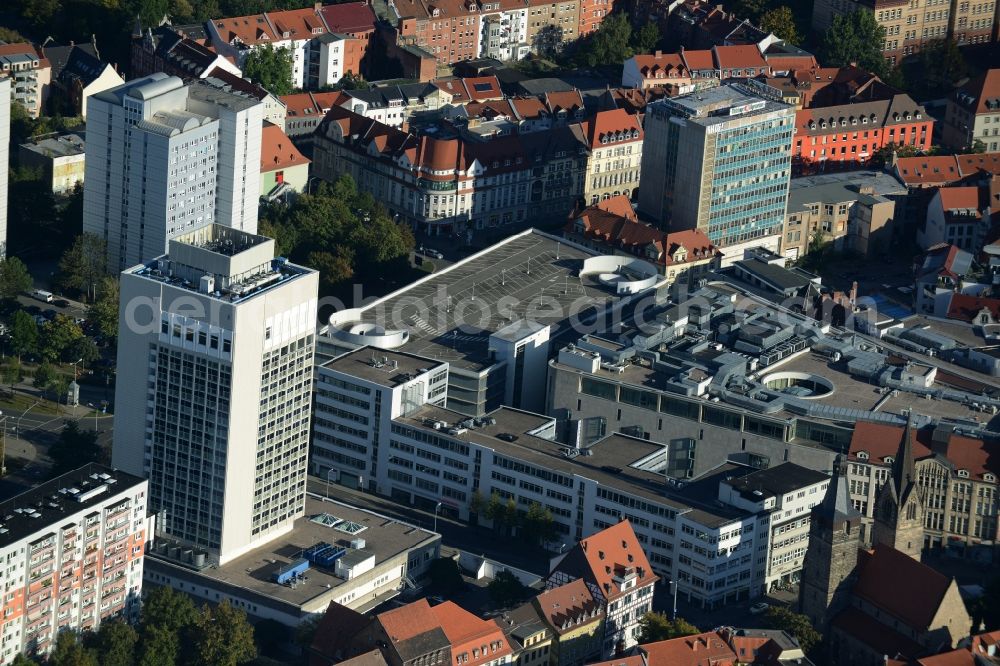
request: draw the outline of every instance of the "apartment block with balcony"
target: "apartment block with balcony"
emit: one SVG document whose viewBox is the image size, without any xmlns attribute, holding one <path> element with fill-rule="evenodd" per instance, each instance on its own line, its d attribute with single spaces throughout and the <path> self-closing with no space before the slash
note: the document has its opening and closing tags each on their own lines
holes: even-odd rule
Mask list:
<svg viewBox="0 0 1000 666">
<path fill-rule="evenodd" d="M 60 630 L 84 631 L 97 629 L 101 623 L 116 617 L 134 623 L 139 613 L 145 545 L 153 540 L 153 518 L 147 514 L 147 480 L 123 472 L 92 463 L 39 485 L 0 504 L 0 608 L 0 664 L 10 664 L 19 653 L 44 656 L 52 650 Z"/>
<path fill-rule="evenodd" d="M 0 72 L 11 80 L 11 103 L 20 103 L 32 118 L 37 118 L 44 114 L 46 101 L 48 99 L 52 68 L 50 63 L 41 52 L 30 43 L 16 43 L 14 44 L 0 44 Z"/>
</svg>

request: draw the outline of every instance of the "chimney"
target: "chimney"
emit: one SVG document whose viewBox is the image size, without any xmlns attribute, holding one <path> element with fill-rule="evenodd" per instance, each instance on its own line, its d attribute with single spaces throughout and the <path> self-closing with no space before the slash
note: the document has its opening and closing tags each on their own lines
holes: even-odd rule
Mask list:
<svg viewBox="0 0 1000 666">
<path fill-rule="evenodd" d="M 953 428 L 947 425 L 939 424 L 934 427 L 931 439 L 931 450 L 935 453 L 947 458 L 950 440 L 952 434 Z"/>
<path fill-rule="evenodd" d="M 856 304 L 858 293 L 858 282 L 854 281 L 851 288 L 850 293 L 850 301 L 852 305 Z"/>
<path fill-rule="evenodd" d="M 662 56 L 663 55 L 661 50 L 656 50 L 654 54 L 654 56 L 656 59 L 660 59 Z"/>
</svg>

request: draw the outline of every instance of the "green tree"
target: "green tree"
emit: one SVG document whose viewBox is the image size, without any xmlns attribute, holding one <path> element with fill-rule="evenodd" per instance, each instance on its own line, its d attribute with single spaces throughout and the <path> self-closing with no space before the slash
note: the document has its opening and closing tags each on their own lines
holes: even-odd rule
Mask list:
<svg viewBox="0 0 1000 666">
<path fill-rule="evenodd" d="M 432 589 L 441 594 L 450 595 L 457 593 L 465 586 L 458 566 L 454 559 L 445 557 L 439 557 L 432 561 L 428 569 L 428 575 Z"/>
<path fill-rule="evenodd" d="M 354 261 L 354 254 L 350 247 L 340 246 L 334 252 L 318 251 L 310 252 L 306 262 L 309 266 L 320 272 L 321 284 L 326 290 L 330 290 L 350 280 L 354 275 L 353 265 Z"/>
<path fill-rule="evenodd" d="M 921 75 L 919 83 L 921 84 L 917 92 L 922 97 L 937 94 L 947 94 L 952 90 L 957 82 L 968 76 L 968 65 L 956 42 L 951 39 L 940 39 L 921 46 L 919 58 Z"/>
<path fill-rule="evenodd" d="M 652 612 L 648 612 L 638 621 L 640 633 L 637 641 L 642 644 L 677 638 L 700 633 L 699 629 L 682 618 L 670 619 L 664 614 Z"/>
<path fill-rule="evenodd" d="M 882 51 L 885 41 L 885 27 L 878 24 L 872 11 L 859 10 L 852 13 L 835 15 L 831 25 L 823 36 L 820 50 L 821 60 L 827 67 L 840 67 L 855 63 L 861 68 L 872 72 L 881 77 L 885 77 L 889 70 Z"/>
<path fill-rule="evenodd" d="M 13 299 L 18 295 L 31 289 L 33 282 L 25 264 L 18 257 L 10 256 L 0 261 L 0 299 Z"/>
<path fill-rule="evenodd" d="M 101 334 L 110 339 L 116 338 L 118 333 L 120 286 L 118 279 L 107 275 L 99 281 L 96 292 L 97 296 L 93 303 L 88 307 L 87 316 L 97 327 Z"/>
<path fill-rule="evenodd" d="M 58 635 L 55 647 L 48 661 L 49 666 L 98 666 L 97 658 L 93 650 L 89 650 L 82 645 L 77 634 L 71 630 L 63 630 Z"/>
<path fill-rule="evenodd" d="M 292 56 L 290 51 L 283 47 L 277 49 L 269 44 L 261 48 L 255 48 L 248 54 L 243 67 L 244 76 L 263 87 L 271 93 L 277 96 L 290 94 L 294 89 L 292 78 Z"/>
<path fill-rule="evenodd" d="M 985 153 L 987 148 L 985 143 L 979 139 L 975 139 L 972 144 L 969 148 L 967 152 L 973 154 L 981 154 Z"/>
<path fill-rule="evenodd" d="M 822 636 L 813 626 L 807 616 L 793 612 L 787 608 L 778 606 L 771 606 L 764 617 L 771 628 L 785 631 L 795 637 L 804 652 L 809 653 L 822 640 Z"/>
<path fill-rule="evenodd" d="M 767 8 L 768 4 L 768 0 L 735 0 L 729 7 L 733 15 L 741 19 L 747 19 L 756 24 Z"/>
<path fill-rule="evenodd" d="M 801 39 L 797 29 L 794 15 L 790 7 L 786 5 L 781 5 L 768 10 L 761 16 L 759 27 L 766 32 L 772 33 L 778 37 L 792 44 L 799 44 Z"/>
<path fill-rule="evenodd" d="M 155 587 L 145 593 L 140 620 L 139 633 L 142 640 L 146 640 L 146 635 L 152 628 L 161 628 L 175 634 L 188 627 L 193 625 L 198 618 L 198 611 L 194 604 L 189 597 L 168 587 Z"/>
<path fill-rule="evenodd" d="M 96 234 L 83 233 L 78 236 L 70 247 L 63 255 L 59 262 L 60 282 L 64 287 L 75 290 L 83 294 L 88 301 L 92 302 L 100 280 L 108 275 L 108 270 L 106 260 L 106 242 Z"/>
<path fill-rule="evenodd" d="M 102 623 L 98 631 L 93 637 L 92 646 L 96 651 L 101 666 L 132 666 L 135 662 L 135 651 L 139 636 L 133 627 L 121 620 L 115 620 Z"/>
<path fill-rule="evenodd" d="M 632 29 L 629 17 L 624 13 L 620 12 L 612 14 L 603 20 L 598 30 L 580 41 L 577 50 L 576 59 L 578 64 L 591 67 L 611 63 L 621 63 L 634 55 L 631 47 Z"/>
<path fill-rule="evenodd" d="M 494 578 L 488 585 L 488 591 L 495 607 L 502 608 L 509 607 L 523 600 L 529 595 L 530 591 L 514 574 L 507 570 L 502 570 L 496 574 Z"/>
<path fill-rule="evenodd" d="M 56 476 L 75 469 L 86 463 L 95 462 L 107 462 L 106 451 L 99 446 L 97 430 L 82 429 L 78 420 L 67 420 L 57 439 L 49 449 L 49 456 L 53 462 L 52 476 Z"/>
<path fill-rule="evenodd" d="M 95 342 L 90 337 L 82 336 L 72 341 L 62 353 L 62 360 L 67 363 L 73 363 L 84 366 L 89 365 L 100 358 L 100 353 Z"/>
<path fill-rule="evenodd" d="M 173 666 L 177 664 L 180 653 L 180 639 L 177 632 L 158 626 L 145 627 L 140 643 L 137 662 L 138 666 Z"/>
<path fill-rule="evenodd" d="M 67 349 L 78 339 L 82 337 L 83 333 L 79 325 L 74 320 L 63 314 L 57 314 L 54 318 L 46 322 L 42 327 L 41 334 L 42 342 L 40 351 L 43 358 L 51 363 L 62 358 Z"/>
<path fill-rule="evenodd" d="M 233 666 L 250 661 L 256 657 L 253 627 L 248 623 L 246 613 L 224 601 L 216 607 L 204 606 L 193 628 L 193 644 L 196 664 L 203 666 Z"/>
<path fill-rule="evenodd" d="M 38 326 L 34 318 L 26 312 L 22 310 L 17 310 L 13 316 L 11 328 L 11 346 L 12 350 L 17 356 L 19 360 L 22 355 L 28 355 L 36 353 L 38 346 Z"/>
<path fill-rule="evenodd" d="M 37 661 L 34 660 L 27 656 L 22 653 L 17 653 L 9 666 L 39 666 Z"/>
<path fill-rule="evenodd" d="M 660 30 L 656 23 L 652 21 L 647 21 L 638 32 L 633 33 L 633 47 L 636 53 L 649 53 L 655 50 L 662 37 Z"/>
<path fill-rule="evenodd" d="M 537 502 L 532 502 L 522 520 L 522 536 L 528 541 L 534 544 L 553 539 L 556 535 L 552 513 Z"/>
<path fill-rule="evenodd" d="M 35 387 L 43 391 L 48 391 L 52 385 L 56 380 L 58 373 L 54 367 L 49 363 L 44 361 L 35 368 L 32 382 Z"/>
<path fill-rule="evenodd" d="M 900 157 L 911 157 L 919 155 L 920 151 L 916 147 L 906 144 L 890 144 L 875 152 L 871 157 L 869 161 L 869 165 L 876 168 L 881 168 L 887 165 L 893 160 L 893 156 Z"/>
<path fill-rule="evenodd" d="M 1 40 L 9 44 L 14 44 L 28 42 L 31 41 L 15 30 L 11 28 L 0 26 L 0 40 Z"/>
<path fill-rule="evenodd" d="M 19 358 L 11 358 L 4 363 L 1 370 L 3 383 L 7 384 L 10 388 L 11 393 L 13 394 L 14 386 L 23 379 L 23 369 Z"/>
</svg>

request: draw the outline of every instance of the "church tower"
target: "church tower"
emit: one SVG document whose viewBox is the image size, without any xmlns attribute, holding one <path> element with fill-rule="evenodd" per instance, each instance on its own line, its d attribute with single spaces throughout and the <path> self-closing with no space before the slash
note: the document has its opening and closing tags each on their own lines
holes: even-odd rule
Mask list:
<svg viewBox="0 0 1000 666">
<path fill-rule="evenodd" d="M 878 492 L 873 511 L 872 545 L 883 544 L 902 552 L 920 562 L 924 542 L 924 508 L 922 498 L 922 491 L 918 485 L 912 446 L 913 431 L 908 421 L 894 461 L 890 475 Z"/>
<path fill-rule="evenodd" d="M 851 576 L 857 564 L 860 541 L 861 514 L 851 505 L 847 488 L 846 467 L 839 457 L 833 475 L 822 502 L 811 510 L 809 539 L 803 564 L 799 603 L 801 613 L 805 614 L 816 629 L 825 634 L 830 619 L 846 605 L 846 597 Z"/>
</svg>

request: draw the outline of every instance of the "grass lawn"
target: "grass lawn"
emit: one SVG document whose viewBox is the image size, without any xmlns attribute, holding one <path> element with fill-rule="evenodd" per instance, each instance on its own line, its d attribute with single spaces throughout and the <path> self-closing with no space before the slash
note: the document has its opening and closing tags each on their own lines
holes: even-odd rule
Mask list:
<svg viewBox="0 0 1000 666">
<path fill-rule="evenodd" d="M 59 412 L 50 400 L 46 399 L 42 400 L 26 395 L 18 393 L 11 394 L 6 390 L 0 390 L 0 410 L 9 415 L 17 413 L 21 413 L 31 407 L 31 413 L 57 415 Z"/>
</svg>

